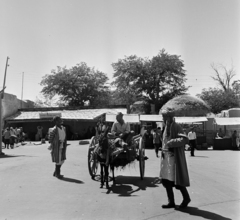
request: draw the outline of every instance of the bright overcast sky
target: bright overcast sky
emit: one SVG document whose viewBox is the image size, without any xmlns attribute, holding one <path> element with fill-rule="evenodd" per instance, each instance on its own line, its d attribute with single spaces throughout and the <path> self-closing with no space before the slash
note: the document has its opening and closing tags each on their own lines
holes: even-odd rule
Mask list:
<svg viewBox="0 0 240 220">
<path fill-rule="evenodd" d="M 152 58 L 163 48 L 170 54 L 180 55 L 184 63 L 187 76 L 187 85 L 192 86 L 189 92 L 192 96 L 200 93 L 202 89 L 217 86 L 211 78 L 213 71 L 210 67 L 211 63 L 222 64 L 228 68 L 234 67 L 237 75 L 234 79 L 239 79 L 240 63 L 240 0 L 234 0 L 110 0 L 0 0 L 0 87 L 2 87 L 3 78 L 7 56 L 10 57 L 6 83 L 6 92 L 21 98 L 22 86 L 22 75 L 24 71 L 23 98 L 35 101 L 42 88 L 39 84 L 43 76 L 49 73 L 58 66 L 70 68 L 81 62 L 86 62 L 88 66 L 93 67 L 107 74 L 111 80 L 113 76 L 113 70 L 111 64 L 126 56 L 133 55 Z"/>
</svg>

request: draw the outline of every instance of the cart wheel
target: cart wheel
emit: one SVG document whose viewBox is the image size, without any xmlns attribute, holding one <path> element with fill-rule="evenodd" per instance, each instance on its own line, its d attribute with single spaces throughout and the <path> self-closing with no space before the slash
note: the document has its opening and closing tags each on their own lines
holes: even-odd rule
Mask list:
<svg viewBox="0 0 240 220">
<path fill-rule="evenodd" d="M 140 138 L 139 145 L 139 160 L 140 174 L 141 180 L 143 180 L 145 169 L 145 158 L 144 160 L 145 154 L 145 148 L 144 143 L 142 138 Z"/>
<path fill-rule="evenodd" d="M 96 147 L 97 141 L 95 137 L 96 136 L 93 136 L 90 141 L 88 152 L 88 166 L 89 174 L 93 180 L 96 175 L 98 167 L 98 163 L 97 156 L 94 152 L 94 150 Z"/>
</svg>

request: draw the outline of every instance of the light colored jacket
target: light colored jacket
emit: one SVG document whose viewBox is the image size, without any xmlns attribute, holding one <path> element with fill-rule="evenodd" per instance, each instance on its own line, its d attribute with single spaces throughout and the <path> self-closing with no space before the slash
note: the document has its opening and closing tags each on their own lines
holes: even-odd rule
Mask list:
<svg viewBox="0 0 240 220">
<path fill-rule="evenodd" d="M 185 154 L 185 144 L 189 143 L 188 137 L 184 134 L 182 129 L 181 126 L 174 122 L 171 124 L 170 133 L 170 139 L 167 143 L 167 144 L 169 148 L 174 148 L 175 164 L 175 185 L 178 186 L 186 186 L 184 187 L 190 186 L 190 182 L 189 177 L 187 165 Z"/>
</svg>

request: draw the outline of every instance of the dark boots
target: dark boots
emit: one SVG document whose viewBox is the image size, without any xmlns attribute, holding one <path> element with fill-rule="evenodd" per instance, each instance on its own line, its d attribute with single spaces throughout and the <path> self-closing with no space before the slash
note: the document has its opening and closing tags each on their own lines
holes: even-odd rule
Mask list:
<svg viewBox="0 0 240 220">
<path fill-rule="evenodd" d="M 53 176 L 57 177 L 58 179 L 62 179 L 63 177 L 64 176 L 60 174 L 61 172 L 61 165 L 56 165 L 55 170 L 53 174 Z"/>
<path fill-rule="evenodd" d="M 180 203 L 179 208 L 186 208 L 190 202 L 191 200 L 186 187 L 181 187 L 180 190 L 182 194 L 183 198 L 183 200 L 181 204 Z"/>
<path fill-rule="evenodd" d="M 168 200 L 168 204 L 164 205 L 162 205 L 162 208 L 174 208 L 175 206 L 174 195 L 173 191 L 173 187 L 169 186 L 165 187 L 167 192 Z"/>
</svg>

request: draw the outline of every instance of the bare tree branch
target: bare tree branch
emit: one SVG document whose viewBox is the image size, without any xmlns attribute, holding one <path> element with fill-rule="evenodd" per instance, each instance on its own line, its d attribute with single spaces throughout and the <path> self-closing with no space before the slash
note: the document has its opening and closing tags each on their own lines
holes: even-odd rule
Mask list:
<svg viewBox="0 0 240 220">
<path fill-rule="evenodd" d="M 221 65 L 220 66 L 224 71 L 224 77 L 220 75 L 220 72 L 218 66 L 217 68 L 213 62 L 211 65 L 211 66 L 214 71 L 215 71 L 215 75 L 216 75 L 215 77 L 211 76 L 211 78 L 217 82 L 222 88 L 225 92 L 230 90 L 231 88 L 230 89 L 231 85 L 231 82 L 232 78 L 236 75 L 235 72 L 234 68 L 232 67 L 228 70 L 225 66 Z"/>
</svg>

